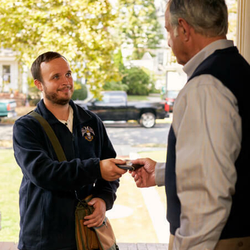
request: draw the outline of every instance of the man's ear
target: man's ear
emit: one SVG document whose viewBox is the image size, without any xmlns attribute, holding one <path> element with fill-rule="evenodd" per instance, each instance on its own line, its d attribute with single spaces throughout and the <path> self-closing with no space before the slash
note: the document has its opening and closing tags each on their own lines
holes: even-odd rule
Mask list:
<svg viewBox="0 0 250 250">
<path fill-rule="evenodd" d="M 34 83 L 39 90 L 42 91 L 43 91 L 43 86 L 41 82 L 39 80 L 36 79 L 35 78 Z"/>
<path fill-rule="evenodd" d="M 185 19 L 181 18 L 179 18 L 178 21 L 180 32 L 183 36 L 185 41 L 188 41 L 189 40 L 190 32 L 190 26 L 186 21 Z"/>
</svg>

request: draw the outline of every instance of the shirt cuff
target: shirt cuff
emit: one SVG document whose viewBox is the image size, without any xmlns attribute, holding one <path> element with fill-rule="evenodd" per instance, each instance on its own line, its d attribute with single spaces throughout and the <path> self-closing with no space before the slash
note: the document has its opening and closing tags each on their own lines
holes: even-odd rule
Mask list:
<svg viewBox="0 0 250 250">
<path fill-rule="evenodd" d="M 157 186 L 164 186 L 165 184 L 165 169 L 166 163 L 164 162 L 162 163 L 156 163 L 155 170 L 155 182 Z"/>
</svg>

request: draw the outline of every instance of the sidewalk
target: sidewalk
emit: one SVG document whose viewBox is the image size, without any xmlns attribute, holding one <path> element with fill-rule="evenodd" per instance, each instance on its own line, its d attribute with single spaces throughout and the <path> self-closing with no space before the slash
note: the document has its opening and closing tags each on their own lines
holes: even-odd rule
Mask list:
<svg viewBox="0 0 250 250">
<path fill-rule="evenodd" d="M 122 250 L 167 250 L 168 248 L 168 244 L 154 243 L 144 243 L 132 244 L 122 243 L 118 243 L 119 249 Z"/>
<path fill-rule="evenodd" d="M 145 243 L 133 244 L 122 243 L 118 243 L 119 249 L 122 250 L 167 250 L 168 245 L 166 244 L 149 244 Z M 17 244 L 10 242 L 0 242 L 0 250 L 18 250 L 17 248 Z"/>
</svg>

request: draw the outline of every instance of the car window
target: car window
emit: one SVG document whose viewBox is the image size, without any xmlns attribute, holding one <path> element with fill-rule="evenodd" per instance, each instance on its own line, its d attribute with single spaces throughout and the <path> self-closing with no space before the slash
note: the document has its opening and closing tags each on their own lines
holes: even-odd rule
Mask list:
<svg viewBox="0 0 250 250">
<path fill-rule="evenodd" d="M 110 96 L 110 103 L 119 103 L 124 104 L 126 101 L 125 97 L 121 95 L 114 95 Z"/>
<path fill-rule="evenodd" d="M 96 103 L 97 104 L 105 104 L 112 103 L 121 104 L 125 104 L 126 102 L 126 97 L 123 95 L 116 95 L 104 94 L 101 100 L 97 100 Z"/>
<path fill-rule="evenodd" d="M 99 104 L 105 104 L 110 102 L 110 96 L 108 95 L 103 95 L 102 99 L 100 100 L 96 100 L 96 103 Z"/>
</svg>

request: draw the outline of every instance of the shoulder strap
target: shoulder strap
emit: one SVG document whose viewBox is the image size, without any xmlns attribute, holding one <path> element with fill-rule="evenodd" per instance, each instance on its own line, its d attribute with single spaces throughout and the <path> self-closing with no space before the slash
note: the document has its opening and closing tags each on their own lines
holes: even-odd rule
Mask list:
<svg viewBox="0 0 250 250">
<path fill-rule="evenodd" d="M 41 115 L 34 111 L 28 114 L 34 117 L 34 118 L 38 120 L 41 125 L 44 129 L 51 142 L 54 149 L 56 153 L 57 157 L 59 161 L 59 162 L 64 161 L 66 161 L 66 157 L 59 141 L 53 130 L 49 124 Z"/>
</svg>

